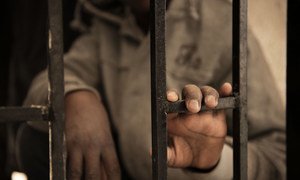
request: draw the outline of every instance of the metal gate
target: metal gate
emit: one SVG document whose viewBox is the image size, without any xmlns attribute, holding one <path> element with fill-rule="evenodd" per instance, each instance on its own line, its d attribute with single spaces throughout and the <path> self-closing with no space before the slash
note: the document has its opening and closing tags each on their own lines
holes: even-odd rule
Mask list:
<svg viewBox="0 0 300 180">
<path fill-rule="evenodd" d="M 0 107 L 0 123 L 5 122 L 7 123 L 12 122 L 39 121 L 49 121 L 49 148 L 50 170 L 50 179 L 59 180 L 65 179 L 65 172 L 64 149 L 65 149 L 64 142 L 64 87 L 63 64 L 63 39 L 62 16 L 62 0 L 48 0 L 48 40 L 48 55 L 49 89 L 48 102 L 47 106 L 18 107 Z"/>
<path fill-rule="evenodd" d="M 62 0 L 48 0 L 48 21 L 49 26 L 48 39 L 48 48 L 49 96 L 47 106 L 19 107 L 0 107 L 0 123 L 34 121 L 49 121 L 49 139 L 50 179 L 58 180 L 62 180 L 66 178 L 65 172 L 65 163 L 64 124 L 64 88 L 63 65 L 63 45 L 62 4 Z M 152 99 L 152 140 L 153 154 L 152 165 L 153 179 L 167 179 L 167 154 L 166 150 L 167 144 L 166 119 L 166 114 L 172 112 L 184 112 L 186 109 L 183 101 L 172 103 L 167 102 L 166 97 L 166 76 L 165 72 L 166 68 L 165 53 L 165 22 L 166 0 L 151 0 L 151 77 Z M 233 66 L 233 96 L 219 99 L 219 103 L 216 109 L 233 109 L 233 120 L 234 156 L 234 179 L 247 179 L 247 152 L 248 130 L 246 115 L 247 107 L 247 83 L 247 0 L 233 0 Z M 201 111 L 206 111 L 205 105 L 201 109 Z"/>
</svg>

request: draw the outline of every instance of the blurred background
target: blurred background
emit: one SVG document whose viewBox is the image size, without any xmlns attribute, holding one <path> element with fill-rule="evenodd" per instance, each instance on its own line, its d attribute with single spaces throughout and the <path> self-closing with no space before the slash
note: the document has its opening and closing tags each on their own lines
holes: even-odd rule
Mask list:
<svg viewBox="0 0 300 180">
<path fill-rule="evenodd" d="M 1 0 L 0 43 L 0 106 L 21 106 L 29 86 L 34 76 L 40 71 L 46 67 L 47 57 L 46 43 L 47 21 L 47 0 Z M 257 37 L 267 59 L 272 69 L 273 75 L 276 79 L 277 85 L 280 90 L 283 102 L 285 105 L 286 83 L 286 44 L 287 0 L 249 0 L 249 26 Z M 19 170 L 15 159 L 14 148 L 16 130 L 20 124 L 0 124 L 0 180 L 11 179 L 11 173 Z M 72 30 L 69 25 L 73 17 L 76 0 L 63 0 L 64 8 L 64 50 L 67 51 L 73 41 L 80 33 Z"/>
<path fill-rule="evenodd" d="M 47 0 L 6 0 L 1 1 L 0 42 L 0 106 L 21 106 L 31 82 L 35 75 L 42 70 L 46 68 L 47 62 L 47 48 L 46 44 L 47 40 Z M 16 131 L 20 124 L 11 124 L 0 124 L 0 180 L 11 179 L 11 173 L 14 171 L 19 171 L 15 157 L 15 153 L 14 151 Z M 63 0 L 64 10 L 64 50 L 67 51 L 73 41 L 79 34 L 77 31 L 72 31 L 69 25 L 73 17 L 74 9 L 76 1 L 72 0 Z M 21 177 L 20 174 L 14 173 L 14 177 Z"/>
<path fill-rule="evenodd" d="M 271 68 L 274 77 L 275 77 L 277 85 L 280 91 L 281 97 L 285 105 L 286 99 L 285 100 L 286 89 L 286 36 L 287 30 L 286 26 L 287 20 L 287 0 L 248 0 L 248 4 L 249 12 L 248 16 L 249 18 L 249 26 L 257 38 L 263 50 L 263 52 Z"/>
</svg>

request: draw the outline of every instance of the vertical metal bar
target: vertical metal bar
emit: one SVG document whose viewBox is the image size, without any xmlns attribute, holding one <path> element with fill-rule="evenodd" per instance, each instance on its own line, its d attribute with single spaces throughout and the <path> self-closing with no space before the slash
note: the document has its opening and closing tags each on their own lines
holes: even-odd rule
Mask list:
<svg viewBox="0 0 300 180">
<path fill-rule="evenodd" d="M 166 80 L 165 41 L 165 22 L 166 0 L 151 0 L 151 17 L 150 21 L 151 39 L 151 77 L 152 119 L 152 173 L 153 171 L 152 179 L 167 179 L 167 153 L 166 149 L 167 145 L 166 118 L 167 107 L 166 94 Z"/>
<path fill-rule="evenodd" d="M 287 150 L 286 154 L 287 160 L 287 174 L 286 179 L 293 179 L 299 175 L 299 169 L 298 167 L 300 156 L 299 157 L 300 148 L 298 139 L 300 135 L 300 124 L 299 120 L 294 117 L 298 117 L 300 106 L 300 98 L 299 94 L 300 90 L 300 86 L 297 84 L 298 80 L 300 67 L 299 54 L 300 42 L 300 38 L 299 34 L 300 30 L 298 15 L 299 15 L 300 3 L 299 1 L 295 1 L 289 0 L 287 3 L 287 59 L 286 82 L 286 106 L 287 144 Z"/>
<path fill-rule="evenodd" d="M 248 136 L 247 111 L 247 0 L 233 0 L 233 65 L 233 83 L 234 91 L 235 95 L 239 97 L 239 108 L 234 109 L 233 114 L 233 121 L 234 153 L 234 179 L 244 180 L 247 179 L 247 146 Z"/>
<path fill-rule="evenodd" d="M 65 172 L 64 149 L 64 87 L 63 64 L 63 43 L 62 8 L 62 0 L 48 0 L 48 9 L 49 31 L 48 45 L 49 61 L 49 80 L 50 84 L 49 101 L 49 115 L 51 128 L 50 126 L 49 131 L 49 139 L 50 173 L 50 179 L 61 180 L 65 179 Z"/>
</svg>

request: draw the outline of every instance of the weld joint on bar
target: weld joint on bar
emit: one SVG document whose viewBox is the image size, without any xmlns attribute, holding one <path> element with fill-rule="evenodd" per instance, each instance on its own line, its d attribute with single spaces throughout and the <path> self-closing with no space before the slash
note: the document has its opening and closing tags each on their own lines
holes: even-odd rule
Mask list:
<svg viewBox="0 0 300 180">
<path fill-rule="evenodd" d="M 41 110 L 41 114 L 44 121 L 49 121 L 49 107 L 48 106 L 36 105 L 32 105 L 29 107 L 34 108 L 36 108 Z"/>
</svg>

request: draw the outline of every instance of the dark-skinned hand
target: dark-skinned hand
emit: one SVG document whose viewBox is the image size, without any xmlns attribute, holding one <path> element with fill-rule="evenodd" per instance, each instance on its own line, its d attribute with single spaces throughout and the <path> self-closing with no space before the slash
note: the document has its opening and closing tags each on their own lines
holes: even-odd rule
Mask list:
<svg viewBox="0 0 300 180">
<path fill-rule="evenodd" d="M 207 107 L 212 109 L 217 106 L 218 102 L 219 96 L 229 96 L 232 92 L 232 86 L 228 83 L 224 83 L 218 92 L 213 88 L 208 86 L 204 86 L 200 88 L 194 85 L 186 85 L 182 91 L 182 95 L 189 113 L 183 114 L 173 113 L 168 115 L 168 127 L 169 143 L 167 151 L 168 155 L 168 164 L 170 167 L 181 168 L 195 168 L 204 170 L 209 169 L 215 166 L 220 158 L 225 139 L 227 133 L 226 116 L 224 110 L 212 110 L 204 112 L 199 112 L 201 108 L 201 102 L 204 102 Z M 174 90 L 169 90 L 167 93 L 167 99 L 171 102 L 175 102 L 179 100 L 179 94 Z"/>
<path fill-rule="evenodd" d="M 85 179 L 88 180 L 97 180 L 101 179 L 118 180 L 121 178 L 119 164 L 112 136 L 107 113 L 99 98 L 91 92 L 87 91 L 76 91 L 66 95 L 65 101 L 66 117 L 66 124 L 65 129 L 66 135 L 67 155 L 67 175 L 68 179 L 75 180 Z"/>
</svg>

